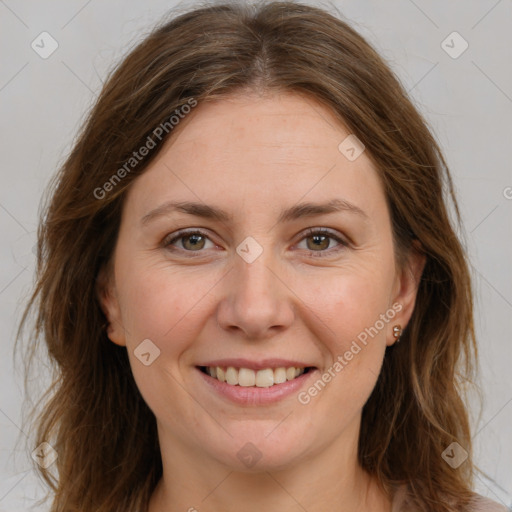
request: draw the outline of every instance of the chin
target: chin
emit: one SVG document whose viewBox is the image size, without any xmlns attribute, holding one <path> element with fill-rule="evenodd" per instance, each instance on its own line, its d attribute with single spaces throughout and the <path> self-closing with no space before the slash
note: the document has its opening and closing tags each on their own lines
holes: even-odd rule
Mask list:
<svg viewBox="0 0 512 512">
<path fill-rule="evenodd" d="M 219 451 L 220 445 L 215 445 L 213 457 L 234 471 L 248 472 L 255 473 L 265 471 L 278 471 L 286 469 L 298 463 L 305 454 L 307 443 L 305 436 L 292 436 L 284 429 L 280 432 L 276 422 L 272 422 L 272 427 L 263 428 L 259 424 L 257 434 L 246 431 L 235 434 L 225 444 L 224 451 Z"/>
</svg>

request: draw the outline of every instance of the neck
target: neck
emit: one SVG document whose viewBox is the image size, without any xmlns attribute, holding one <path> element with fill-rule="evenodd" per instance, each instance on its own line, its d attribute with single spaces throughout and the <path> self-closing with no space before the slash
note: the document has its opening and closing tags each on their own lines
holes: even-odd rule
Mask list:
<svg viewBox="0 0 512 512">
<path fill-rule="evenodd" d="M 285 510 L 289 512 L 324 512 L 329 509 L 338 512 L 353 512 L 364 510 L 375 512 L 391 512 L 391 502 L 377 484 L 358 464 L 356 449 L 345 450 L 341 447 L 330 446 L 313 457 L 305 457 L 295 465 L 284 469 L 266 468 L 244 472 L 235 471 L 215 460 L 211 460 L 176 443 L 166 446 L 165 440 L 161 445 L 163 462 L 163 475 L 151 499 L 149 512 L 236 512 L 242 510 L 246 512 L 276 512 Z"/>
</svg>

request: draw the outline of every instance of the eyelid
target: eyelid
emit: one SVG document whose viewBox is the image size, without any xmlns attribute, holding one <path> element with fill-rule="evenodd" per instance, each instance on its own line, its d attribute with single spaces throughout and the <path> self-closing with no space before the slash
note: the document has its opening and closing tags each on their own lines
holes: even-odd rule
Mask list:
<svg viewBox="0 0 512 512">
<path fill-rule="evenodd" d="M 340 243 L 345 245 L 349 245 L 350 240 L 347 236 L 339 234 L 338 232 L 330 228 L 320 227 L 311 227 L 313 228 L 308 228 L 302 232 L 299 236 L 301 237 L 300 240 L 308 236 L 312 236 L 318 234 L 323 234 L 328 235 L 336 240 Z"/>
<path fill-rule="evenodd" d="M 328 256 L 332 254 L 350 246 L 351 242 L 349 238 L 341 235 L 330 228 L 322 227 L 309 227 L 300 233 L 296 244 L 300 242 L 307 237 L 317 235 L 326 235 L 338 242 L 341 249 L 336 247 L 323 251 L 318 251 L 306 250 L 309 254 L 313 254 L 317 257 Z M 161 245 L 165 248 L 169 248 L 175 241 L 188 235 L 200 234 L 215 244 L 209 233 L 201 228 L 184 228 L 164 237 Z M 180 252 L 184 252 L 192 256 L 190 257 L 199 256 L 203 251 L 187 251 L 184 249 L 179 248 L 169 249 Z"/>
<path fill-rule="evenodd" d="M 188 235 L 199 234 L 207 238 L 214 243 L 209 232 L 206 231 L 201 228 L 184 228 L 165 236 L 162 242 L 162 245 L 164 248 L 169 246 L 173 242 L 179 239 Z M 191 253 L 195 251 L 185 251 Z"/>
<path fill-rule="evenodd" d="M 345 235 L 341 235 L 336 231 L 329 228 L 321 227 L 313 227 L 305 229 L 299 236 L 300 236 L 298 243 L 308 237 L 318 235 L 325 235 L 337 241 L 339 245 L 323 251 L 318 251 L 306 250 L 307 253 L 316 257 L 323 257 L 327 258 L 344 250 L 350 247 L 352 244 L 351 240 Z"/>
</svg>

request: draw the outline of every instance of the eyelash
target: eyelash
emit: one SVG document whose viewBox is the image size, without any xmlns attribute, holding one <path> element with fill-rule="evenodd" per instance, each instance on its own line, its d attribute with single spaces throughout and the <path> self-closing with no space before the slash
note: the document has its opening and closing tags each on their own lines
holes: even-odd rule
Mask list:
<svg viewBox="0 0 512 512">
<path fill-rule="evenodd" d="M 336 235 L 331 231 L 325 228 L 307 228 L 299 242 L 309 237 L 319 235 L 327 236 L 333 239 L 340 244 L 339 246 L 325 250 L 317 251 L 306 250 L 310 255 L 314 255 L 316 257 L 327 257 L 333 252 L 338 252 L 348 247 L 349 246 L 348 242 Z M 189 251 L 185 249 L 177 248 L 171 248 L 172 244 L 182 238 L 186 238 L 187 236 L 198 235 L 202 236 L 211 241 L 207 233 L 199 229 L 195 229 L 191 230 L 182 230 L 177 232 L 174 236 L 170 235 L 165 238 L 162 245 L 173 252 L 179 251 L 183 251 L 188 253 L 192 253 L 196 252 L 200 253 L 204 251 Z M 191 254 L 191 257 L 199 257 L 201 254 Z"/>
</svg>

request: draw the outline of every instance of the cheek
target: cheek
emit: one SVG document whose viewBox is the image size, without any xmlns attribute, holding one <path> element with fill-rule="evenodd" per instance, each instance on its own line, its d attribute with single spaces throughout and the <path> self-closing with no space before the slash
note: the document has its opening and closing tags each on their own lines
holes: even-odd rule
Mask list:
<svg viewBox="0 0 512 512">
<path fill-rule="evenodd" d="M 303 279 L 297 289 L 297 293 L 314 313 L 324 327 L 326 335 L 322 336 L 324 344 L 332 354 L 339 354 L 349 350 L 352 341 L 358 338 L 363 341 L 370 328 L 373 336 L 367 335 L 371 339 L 385 340 L 390 321 L 382 323 L 381 316 L 386 314 L 390 308 L 389 302 L 392 285 L 391 276 L 393 267 L 383 268 L 382 263 L 375 262 L 353 268 L 346 267 L 327 273 L 318 279 Z M 378 335 L 372 328 L 377 323 Z"/>
<path fill-rule="evenodd" d="M 330 383 L 324 400 L 317 404 L 321 407 L 328 407 L 334 418 L 341 423 L 361 409 L 373 390 L 379 374 L 386 348 L 386 340 L 392 326 L 395 313 L 389 302 L 392 285 L 391 277 L 394 266 L 391 260 L 387 262 L 381 261 L 354 269 L 332 280 L 329 293 L 321 293 L 322 301 L 318 313 L 336 336 L 329 336 L 330 343 L 324 342 L 329 348 L 329 365 L 323 372 Z"/>
<path fill-rule="evenodd" d="M 179 418 L 195 418 L 201 414 L 185 391 L 180 368 L 184 360 L 184 356 L 198 338 L 208 315 L 205 309 L 208 305 L 209 293 L 219 279 L 190 269 L 177 268 L 173 269 L 166 265 L 153 265 L 149 262 L 143 266 L 127 265 L 119 274 L 119 282 L 124 283 L 120 290 L 123 322 L 127 325 L 127 345 L 133 377 L 145 401 L 158 418 L 165 418 L 165 423 L 172 424 L 177 428 L 182 428 Z M 138 348 L 144 340 L 149 340 L 158 348 L 157 357 L 148 366 L 135 356 Z M 173 397 L 173 410 L 179 410 L 181 414 L 170 414 L 169 396 Z M 150 359 L 154 359 L 152 349 L 150 345 Z"/>
<path fill-rule="evenodd" d="M 152 339 L 163 350 L 177 352 L 181 351 L 180 340 L 188 340 L 187 332 L 193 332 L 199 328 L 198 322 L 194 319 L 207 301 L 208 292 L 213 286 L 212 278 L 192 272 L 160 266 L 154 267 L 148 265 L 144 267 L 135 267 L 128 268 L 121 278 L 125 284 L 119 296 L 123 297 L 122 308 L 123 323 L 127 326 L 128 334 L 127 345 L 132 346 L 136 345 L 146 338 Z M 168 340 L 173 340 L 172 344 L 168 344 Z"/>
<path fill-rule="evenodd" d="M 329 292 L 317 293 L 315 311 L 322 325 L 327 325 L 329 329 L 319 327 L 325 333 L 321 339 L 326 353 L 324 369 L 322 368 L 317 380 L 298 397 L 301 404 L 309 404 L 314 411 L 313 418 L 331 417 L 331 424 L 318 424 L 318 429 L 324 429 L 326 438 L 340 430 L 359 414 L 374 388 L 381 368 L 386 348 L 386 337 L 392 326 L 394 312 L 388 303 L 387 282 L 382 281 L 378 282 L 371 274 L 352 274 L 330 280 Z"/>
</svg>

